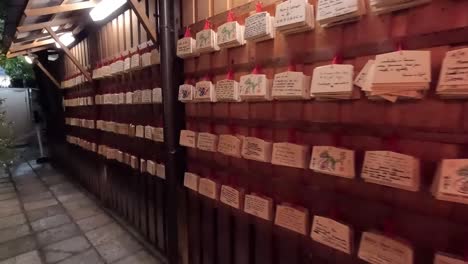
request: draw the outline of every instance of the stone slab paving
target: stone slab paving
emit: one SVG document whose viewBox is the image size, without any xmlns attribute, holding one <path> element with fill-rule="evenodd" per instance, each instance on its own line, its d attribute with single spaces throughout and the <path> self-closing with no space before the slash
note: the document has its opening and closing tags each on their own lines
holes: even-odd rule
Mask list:
<svg viewBox="0 0 468 264">
<path fill-rule="evenodd" d="M 26 162 L 17 166 L 11 170 L 11 178 L 8 174 L 0 172 L 0 264 L 103 264 L 107 263 L 130 264 L 163 264 L 154 257 L 128 232 L 109 215 L 90 197 L 77 186 L 70 182 L 61 174 L 49 166 L 43 166 Z"/>
</svg>

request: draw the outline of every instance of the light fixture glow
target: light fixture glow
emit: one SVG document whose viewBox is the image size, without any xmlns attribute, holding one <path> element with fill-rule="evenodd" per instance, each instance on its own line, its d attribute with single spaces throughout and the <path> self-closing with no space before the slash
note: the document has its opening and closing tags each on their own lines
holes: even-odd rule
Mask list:
<svg viewBox="0 0 468 264">
<path fill-rule="evenodd" d="M 53 32 L 56 32 L 59 28 L 61 26 L 52 26 L 51 28 Z M 46 34 L 44 33 L 47 33 L 47 31 L 48 30 L 44 29 L 43 28 L 42 33 Z"/>
<path fill-rule="evenodd" d="M 59 37 L 60 42 L 66 46 L 68 46 L 75 41 L 75 37 L 74 37 L 72 32 L 67 32 L 69 33 L 65 33 Z M 56 42 L 55 44 L 57 48 L 61 48 L 61 46 Z"/>
<path fill-rule="evenodd" d="M 97 4 L 90 12 L 90 15 L 93 21 L 100 21 L 104 19 L 122 6 L 128 1 L 126 0 L 103 0 Z"/>
<path fill-rule="evenodd" d="M 34 60 L 32 57 L 28 56 L 24 56 L 25 61 L 29 64 L 33 64 Z"/>
</svg>

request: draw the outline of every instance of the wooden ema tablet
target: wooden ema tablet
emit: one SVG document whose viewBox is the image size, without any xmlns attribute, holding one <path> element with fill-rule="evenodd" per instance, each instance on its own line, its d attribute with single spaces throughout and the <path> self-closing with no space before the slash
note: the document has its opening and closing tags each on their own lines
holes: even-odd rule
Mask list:
<svg viewBox="0 0 468 264">
<path fill-rule="evenodd" d="M 286 35 L 308 31 L 314 29 L 315 24 L 314 11 L 313 5 L 309 4 L 307 0 L 288 0 L 280 3 L 276 6 L 275 19 L 275 26 L 276 30 Z"/>
<path fill-rule="evenodd" d="M 241 101 L 239 94 L 239 82 L 238 82 L 234 80 L 225 79 L 217 82 L 215 87 L 216 101 L 221 102 L 237 102 Z"/>
<path fill-rule="evenodd" d="M 442 68 L 440 73 L 439 82 L 437 88 L 437 94 L 444 98 L 451 99 L 464 98 L 468 97 L 468 48 L 460 49 L 447 52 L 442 64 Z"/>
<path fill-rule="evenodd" d="M 160 64 L 160 55 L 158 50 L 156 49 L 152 40 L 149 40 L 147 43 L 147 47 L 146 52 L 141 55 L 141 61 L 142 67 L 147 67 L 153 65 Z"/>
<path fill-rule="evenodd" d="M 147 161 L 144 159 L 140 159 L 140 172 L 143 173 L 147 172 Z"/>
<path fill-rule="evenodd" d="M 315 68 L 313 74 L 311 87 L 310 91 L 312 97 L 319 99 L 352 99 L 359 98 L 359 93 L 353 93 L 354 88 L 353 83 L 354 67 L 353 65 L 339 64 L 330 64 L 332 65 L 321 66 Z"/>
<path fill-rule="evenodd" d="M 159 65 L 161 62 L 161 57 L 160 53 L 158 49 L 154 48 L 150 53 L 150 65 Z"/>
<path fill-rule="evenodd" d="M 232 135 L 225 134 L 219 136 L 218 146 L 217 151 L 225 155 L 234 157 L 241 158 L 242 143 L 242 139 L 241 137 Z"/>
<path fill-rule="evenodd" d="M 214 134 L 202 132 L 200 132 L 199 134 L 198 132 L 197 144 L 197 148 L 201 150 L 212 152 L 216 152 L 217 150 L 218 136 Z"/>
<path fill-rule="evenodd" d="M 250 16 L 245 19 L 245 25 L 244 40 L 254 42 L 259 42 L 275 38 L 274 21 L 274 17 L 271 17 L 268 12 L 260 12 L 254 14 Z"/>
<path fill-rule="evenodd" d="M 199 186 L 199 181 L 200 177 L 197 175 L 193 173 L 187 172 L 185 172 L 184 177 L 184 186 L 196 192 L 198 192 Z"/>
<path fill-rule="evenodd" d="M 141 104 L 142 102 L 142 91 L 140 90 L 135 90 L 133 93 L 133 104 Z"/>
<path fill-rule="evenodd" d="M 182 102 L 189 102 L 193 101 L 194 95 L 195 86 L 188 84 L 184 84 L 179 86 L 178 100 Z"/>
<path fill-rule="evenodd" d="M 196 148 L 197 146 L 197 136 L 198 138 L 197 132 L 188 130 L 181 130 L 179 142 L 180 145 L 187 147 Z"/>
<path fill-rule="evenodd" d="M 360 87 L 363 91 L 367 92 L 366 93 L 371 91 L 371 85 L 372 81 L 370 77 L 370 73 L 371 69 L 374 64 L 375 60 L 368 60 L 367 62 L 356 77 L 354 81 L 354 85 Z"/>
<path fill-rule="evenodd" d="M 346 23 L 354 22 L 360 19 L 365 13 L 365 5 L 363 1 L 359 0 L 318 0 L 317 7 L 317 21 L 321 26 L 326 27 L 330 27 Z"/>
<path fill-rule="evenodd" d="M 199 186 L 198 190 L 199 194 L 214 200 L 218 200 L 219 194 L 219 185 L 214 181 L 207 178 L 200 178 L 199 181 Z"/>
<path fill-rule="evenodd" d="M 121 163 L 123 163 L 123 152 L 119 150 L 116 150 L 116 160 Z"/>
<path fill-rule="evenodd" d="M 210 81 L 201 81 L 196 83 L 194 93 L 194 101 L 199 102 L 216 102 L 216 93 L 215 88 L 212 82 Z"/>
<path fill-rule="evenodd" d="M 136 131 L 135 136 L 140 138 L 144 138 L 144 126 L 140 125 L 137 125 L 136 127 Z"/>
<path fill-rule="evenodd" d="M 144 89 L 140 92 L 142 92 L 142 99 L 141 103 L 144 104 L 151 104 L 152 102 L 152 89 Z"/>
<path fill-rule="evenodd" d="M 310 94 L 310 90 L 311 76 L 306 76 L 303 72 L 288 71 L 276 74 L 273 81 L 272 92 L 272 97 L 277 100 L 299 100 L 304 99 L 306 100 L 311 98 Z"/>
<path fill-rule="evenodd" d="M 196 52 L 199 53 L 208 53 L 220 50 L 220 48 L 217 43 L 217 35 L 215 31 L 211 29 L 204 29 L 196 34 Z"/>
<path fill-rule="evenodd" d="M 468 264 L 468 261 L 466 261 L 462 260 L 462 258 L 448 254 L 439 252 L 437 253 L 436 254 L 434 260 L 434 264 Z"/>
<path fill-rule="evenodd" d="M 303 169 L 307 168 L 309 149 L 311 149 L 307 146 L 284 142 L 282 143 L 273 143 L 272 150 L 272 158 L 271 163 L 275 165 L 285 166 L 290 167 Z"/>
<path fill-rule="evenodd" d="M 314 216 L 311 233 L 311 238 L 315 241 L 337 250 L 343 252 L 347 254 L 351 254 L 352 250 L 352 241 L 353 241 L 351 228 L 348 226 L 332 219 L 320 216 Z"/>
<path fill-rule="evenodd" d="M 304 208 L 298 208 L 292 207 L 286 204 L 276 205 L 275 225 L 277 225 L 287 229 L 298 233 L 303 235 L 307 235 L 308 215 L 308 210 Z"/>
<path fill-rule="evenodd" d="M 186 58 L 195 57 L 199 55 L 199 54 L 196 50 L 196 40 L 191 37 L 185 37 L 183 38 L 178 40 L 177 43 L 177 48 L 176 55 L 182 59 Z"/>
<path fill-rule="evenodd" d="M 156 176 L 156 162 L 149 160 L 146 162 L 147 168 L 147 172 L 152 175 L 155 176 Z"/>
<path fill-rule="evenodd" d="M 161 127 L 152 127 L 151 134 L 152 132 L 152 139 L 157 142 L 164 142 L 164 129 Z"/>
<path fill-rule="evenodd" d="M 402 50 L 400 51 L 377 55 L 374 63 L 370 71 L 371 85 L 368 95 L 380 97 L 386 100 L 393 102 L 400 98 L 405 99 L 421 99 L 429 88 L 431 80 L 431 64 L 430 51 L 410 51 Z"/>
<path fill-rule="evenodd" d="M 160 163 L 156 164 L 156 176 L 162 179 L 166 179 L 165 166 L 164 164 L 158 164 Z"/>
<path fill-rule="evenodd" d="M 259 138 L 251 137 L 245 137 L 243 141 L 242 148 L 242 157 L 246 159 L 269 163 L 271 161 L 272 147 L 272 143 L 266 141 Z"/>
<path fill-rule="evenodd" d="M 154 127 L 150 126 L 145 126 L 144 128 L 145 132 L 144 135 L 145 133 L 145 138 L 151 140 L 153 140 L 153 131 Z"/>
<path fill-rule="evenodd" d="M 361 240 L 358 255 L 359 258 L 368 262 L 372 264 L 413 264 L 413 252 L 412 248 L 405 243 L 387 237 L 376 233 L 364 232 L 361 237 Z"/>
<path fill-rule="evenodd" d="M 240 77 L 240 87 L 239 92 L 241 100 L 252 101 L 267 101 L 272 100 L 272 85 L 271 80 L 269 80 L 265 74 L 250 74 Z"/>
<path fill-rule="evenodd" d="M 131 62 L 130 51 L 126 51 L 124 56 L 125 56 L 124 63 L 124 72 L 129 72 L 131 68 Z M 103 73 L 102 75 L 104 75 Z"/>
<path fill-rule="evenodd" d="M 125 95 L 125 104 L 133 104 L 133 96 L 134 98 L 133 92 L 127 92 Z"/>
<path fill-rule="evenodd" d="M 367 182 L 378 184 L 401 189 L 411 191 L 418 191 L 420 184 L 420 164 L 419 160 L 411 156 L 388 151 L 366 151 L 365 154 L 363 168 L 362 167 L 361 177 Z"/>
<path fill-rule="evenodd" d="M 429 3 L 433 0 L 370 0 L 369 2 L 372 13 L 373 12 L 380 15 L 380 14 L 384 14 L 397 11 L 414 7 Z"/>
<path fill-rule="evenodd" d="M 162 88 L 153 88 L 152 91 L 152 103 L 161 104 L 162 104 L 163 100 L 162 93 Z"/>
<path fill-rule="evenodd" d="M 314 146 L 312 151 L 312 155 L 310 165 L 310 169 L 317 172 L 325 174 L 347 178 L 355 178 L 355 154 L 353 150 L 338 148 L 331 146 Z"/>
<path fill-rule="evenodd" d="M 135 48 L 131 48 L 130 51 L 132 55 L 131 56 L 130 69 L 132 70 L 136 70 L 141 68 L 141 60 L 140 55 L 138 51 L 138 47 L 133 47 Z"/>
<path fill-rule="evenodd" d="M 118 93 L 118 103 L 116 104 L 121 105 L 125 104 L 125 93 Z"/>
<path fill-rule="evenodd" d="M 438 167 L 432 188 L 432 192 L 436 199 L 453 202 L 468 204 L 468 159 L 444 159 Z"/>
<path fill-rule="evenodd" d="M 225 23 L 218 27 L 217 32 L 217 42 L 220 48 L 231 48 L 241 46 L 245 44 L 244 35 L 244 26 L 240 25 L 237 21 L 231 21 Z"/>
<path fill-rule="evenodd" d="M 236 209 L 240 209 L 244 208 L 244 191 L 242 190 L 238 190 L 229 186 L 225 185 L 222 185 L 221 188 L 220 197 L 220 201 L 225 204 L 231 207 Z"/>
<path fill-rule="evenodd" d="M 129 127 L 129 131 L 128 135 L 131 137 L 135 137 L 136 135 L 136 126 L 132 124 L 130 124 Z"/>
<path fill-rule="evenodd" d="M 270 221 L 272 220 L 273 200 L 270 198 L 266 197 L 262 197 L 252 194 L 247 194 L 246 196 L 245 194 L 244 208 L 244 212 L 257 217 L 265 220 Z"/>
</svg>

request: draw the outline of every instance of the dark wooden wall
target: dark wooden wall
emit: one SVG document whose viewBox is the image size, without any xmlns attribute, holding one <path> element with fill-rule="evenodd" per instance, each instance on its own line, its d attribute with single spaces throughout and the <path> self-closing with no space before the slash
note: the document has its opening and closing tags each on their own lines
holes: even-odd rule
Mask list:
<svg viewBox="0 0 468 264">
<path fill-rule="evenodd" d="M 165 181 L 138 168 L 133 168 L 115 160 L 111 160 L 76 145 L 66 144 L 54 144 L 54 160 L 84 186 L 101 200 L 104 205 L 115 212 L 135 228 L 160 252 L 163 259 L 167 248 L 166 235 Z M 89 30 L 90 34 L 70 49 L 73 56 L 91 73 L 97 66 L 121 56 L 121 53 L 148 41 L 148 35 L 133 9 L 128 9 L 96 28 Z M 72 99 L 106 94 L 132 91 L 160 87 L 160 65 L 154 65 L 146 68 L 80 84 L 60 91 L 63 99 Z M 109 121 L 139 125 L 161 126 L 163 111 L 161 104 L 149 104 L 147 105 L 94 105 L 66 107 L 64 111 L 65 118 L 76 118 Z M 67 125 L 64 131 L 65 135 L 77 137 L 90 142 L 118 149 L 137 157 L 139 165 L 141 159 L 165 163 L 164 144 L 141 138 L 137 138 L 94 129 Z M 79 70 L 67 56 L 62 61 L 63 68 L 62 81 L 81 74 Z M 156 1 L 139 1 L 151 23 L 156 24 Z"/>
<path fill-rule="evenodd" d="M 186 104 L 186 127 L 191 130 L 220 134 L 229 133 L 232 126 L 242 135 L 255 135 L 256 128 L 261 128 L 266 139 L 275 142 L 288 141 L 291 128 L 297 131 L 298 144 L 315 145 L 337 145 L 336 135 L 341 136 L 341 146 L 356 150 L 358 174 L 362 165 L 364 151 L 388 149 L 416 156 L 422 160 L 422 189 L 416 193 L 365 183 L 359 178 L 352 180 L 324 175 L 307 170 L 295 169 L 225 156 L 188 148 L 188 171 L 216 179 L 221 184 L 232 185 L 273 198 L 276 203 L 287 202 L 307 208 L 311 215 L 332 216 L 352 226 L 355 232 L 355 246 L 353 255 L 349 256 L 316 243 L 309 238 L 274 226 L 272 222 L 266 222 L 203 197 L 187 189 L 187 231 L 188 263 L 236 263 L 241 264 L 292 263 L 360 263 L 356 256 L 360 233 L 370 230 L 383 230 L 388 223 L 395 227 L 394 235 L 408 240 L 415 248 L 415 263 L 432 263 L 435 251 L 445 251 L 462 255 L 468 243 L 468 211 L 466 205 L 437 201 L 429 194 L 437 163 L 442 159 L 467 157 L 466 149 L 468 125 L 467 104 L 461 100 L 440 100 L 434 93 L 442 61 L 447 51 L 463 47 L 468 43 L 468 2 L 461 0 L 433 0 L 431 4 L 382 16 L 366 14 L 359 22 L 325 29 L 317 24 L 314 31 L 285 37 L 278 33 L 275 40 L 252 44 L 185 60 L 185 72 L 187 77 L 201 78 L 208 73 L 214 74 L 213 82 L 224 79 L 229 68 L 234 68 L 237 81 L 259 64 L 271 80 L 275 73 L 284 72 L 291 61 L 310 76 L 316 66 L 330 64 L 335 54 L 343 55 L 343 63 L 355 65 L 356 75 L 367 61 L 377 54 L 394 51 L 400 43 L 404 49 L 431 50 L 433 80 L 430 93 L 422 100 L 392 103 L 370 101 L 363 95 L 360 100 L 323 102 L 311 101 L 240 103 L 208 103 Z M 203 26 L 204 15 L 194 15 L 193 8 L 199 1 L 186 0 L 184 4 L 184 24 L 192 24 L 195 19 L 199 21 L 191 26 L 193 37 Z M 255 9 L 255 1 L 233 8 L 240 23 Z M 215 28 L 226 21 L 226 13 L 209 18 Z M 267 10 L 274 16 L 276 1 L 263 1 Z"/>
</svg>

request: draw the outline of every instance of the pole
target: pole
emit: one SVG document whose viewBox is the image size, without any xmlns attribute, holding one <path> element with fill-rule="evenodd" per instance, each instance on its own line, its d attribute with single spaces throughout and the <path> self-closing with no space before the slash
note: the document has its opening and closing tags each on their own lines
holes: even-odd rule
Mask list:
<svg viewBox="0 0 468 264">
<path fill-rule="evenodd" d="M 181 148 L 178 143 L 183 120 L 183 106 L 179 104 L 177 99 L 178 95 L 177 89 L 178 85 L 182 79 L 182 65 L 176 55 L 176 42 L 180 26 L 180 5 L 178 1 L 170 0 L 158 0 L 158 7 L 160 14 L 160 19 L 159 23 L 160 33 L 159 37 L 160 43 L 162 87 L 164 111 L 164 134 L 166 150 L 166 198 L 165 202 L 166 216 L 166 226 L 167 258 L 169 264 L 178 264 L 179 260 L 178 243 L 178 208 L 180 205 L 178 199 L 178 188 L 182 181 L 183 173 L 185 169 L 185 162 L 183 157 Z"/>
</svg>

